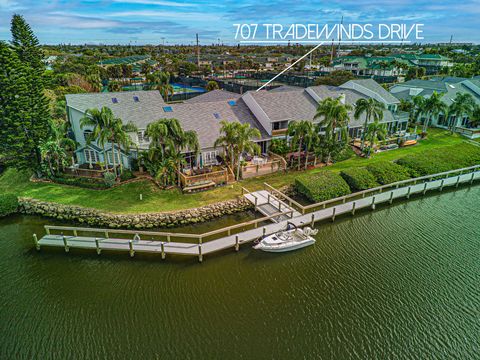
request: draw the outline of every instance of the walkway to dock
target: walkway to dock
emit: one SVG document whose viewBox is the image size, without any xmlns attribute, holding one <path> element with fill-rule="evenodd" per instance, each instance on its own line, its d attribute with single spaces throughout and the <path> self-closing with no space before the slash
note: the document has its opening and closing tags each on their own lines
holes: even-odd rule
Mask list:
<svg viewBox="0 0 480 360">
<path fill-rule="evenodd" d="M 254 205 L 256 210 L 261 213 L 265 216 L 269 217 L 276 213 L 283 212 L 287 211 L 290 214 L 280 215 L 271 218 L 272 221 L 278 223 L 290 219 L 288 218 L 295 217 L 302 215 L 297 211 L 290 205 L 279 199 L 273 194 L 266 190 L 259 190 L 261 191 L 249 192 L 243 195 L 248 200 Z"/>
<path fill-rule="evenodd" d="M 203 255 L 212 253 L 229 248 L 233 248 L 238 251 L 241 244 L 248 243 L 262 236 L 274 233 L 286 228 L 288 220 L 299 227 L 308 225 L 313 227 L 316 222 L 328 219 L 334 221 L 337 216 L 347 214 L 354 215 L 357 210 L 368 208 L 374 210 L 377 204 L 390 203 L 397 199 L 406 199 L 415 194 L 424 194 L 428 191 L 436 190 L 441 191 L 446 187 L 457 187 L 461 184 L 471 184 L 480 179 L 480 166 L 476 166 L 413 179 L 406 180 L 315 204 L 303 206 L 266 184 L 266 190 L 271 196 L 268 203 L 272 202 L 272 195 L 277 194 L 276 201 L 281 201 L 277 198 L 282 196 L 289 205 L 285 204 L 285 211 L 272 214 L 262 218 L 201 234 L 185 234 L 127 230 L 96 229 L 88 228 L 53 226 L 45 226 L 47 234 L 39 240 L 34 234 L 35 247 L 39 250 L 43 246 L 63 247 L 67 253 L 70 248 L 76 248 L 95 249 L 99 255 L 102 250 L 109 250 L 128 251 L 132 257 L 136 252 L 155 253 L 161 254 L 162 259 L 169 254 L 198 256 L 199 261 L 203 260 Z M 280 221 L 264 224 L 280 217 Z M 117 237 L 120 235 L 128 235 L 129 239 Z M 299 210 L 293 210 L 292 204 Z M 51 234 L 52 230 L 58 234 Z M 68 236 L 63 232 L 70 232 Z M 179 239 L 184 241 L 170 241 Z M 260 203 L 257 199 L 257 208 Z M 152 241 L 145 238 L 151 237 Z"/>
</svg>

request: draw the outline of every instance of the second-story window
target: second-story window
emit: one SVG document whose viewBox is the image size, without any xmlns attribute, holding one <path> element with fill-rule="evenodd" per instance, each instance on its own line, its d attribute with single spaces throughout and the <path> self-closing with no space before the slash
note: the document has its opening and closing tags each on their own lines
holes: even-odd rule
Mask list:
<svg viewBox="0 0 480 360">
<path fill-rule="evenodd" d="M 148 136 L 145 135 L 145 131 L 139 131 L 137 132 L 138 140 L 141 144 L 143 142 L 147 142 L 149 141 Z"/>
<path fill-rule="evenodd" d="M 84 139 L 87 143 L 89 140 L 93 141 L 93 139 L 91 139 L 91 137 L 92 131 L 90 130 L 85 130 L 83 133 Z"/>
</svg>

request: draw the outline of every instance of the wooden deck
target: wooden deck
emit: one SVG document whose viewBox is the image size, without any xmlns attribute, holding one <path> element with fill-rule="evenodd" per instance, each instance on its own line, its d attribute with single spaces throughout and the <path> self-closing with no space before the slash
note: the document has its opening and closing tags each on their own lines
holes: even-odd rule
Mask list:
<svg viewBox="0 0 480 360">
<path fill-rule="evenodd" d="M 95 249 L 99 255 L 102 250 L 112 250 L 128 252 L 133 257 L 135 252 L 156 253 L 160 254 L 163 259 L 169 254 L 197 256 L 201 262 L 204 255 L 230 248 L 238 250 L 241 244 L 248 243 L 264 235 L 274 233 L 285 228 L 288 221 L 300 227 L 308 225 L 313 226 L 315 222 L 326 220 L 334 221 L 337 216 L 348 214 L 354 215 L 357 210 L 364 209 L 375 209 L 377 204 L 390 203 L 397 199 L 406 199 L 415 194 L 423 194 L 433 190 L 441 191 L 447 187 L 457 187 L 461 184 L 471 184 L 480 179 L 480 166 L 478 166 L 400 182 L 369 190 L 373 194 L 366 196 L 367 191 L 355 194 L 349 195 L 349 201 L 344 197 L 312 205 L 303 206 L 290 199 L 288 205 L 271 194 L 279 191 L 270 187 L 270 193 L 257 192 L 244 195 L 251 201 L 255 199 L 252 194 L 257 194 L 257 209 L 262 201 L 270 205 L 276 201 L 285 205 L 285 212 L 274 213 L 263 218 L 202 234 L 183 234 L 125 230 L 96 229 L 54 226 L 45 226 L 47 234 L 39 240 L 34 234 L 35 245 L 39 251 L 42 246 L 63 247 L 67 253 L 70 248 Z M 72 231 L 74 235 L 51 234 L 51 231 Z M 77 236 L 81 232 L 94 233 L 100 237 L 86 236 Z M 111 234 L 128 235 L 130 239 L 112 237 Z M 161 238 L 153 240 L 145 240 L 146 236 Z M 169 241 L 173 238 L 182 240 L 180 241 Z M 298 207 L 300 211 L 294 210 L 293 206 Z M 272 220 L 281 216 L 281 220 Z M 203 241 L 214 237 L 219 237 L 211 240 Z M 263 225 L 268 221 L 275 222 Z M 407 184 L 400 188 L 399 184 Z"/>
</svg>

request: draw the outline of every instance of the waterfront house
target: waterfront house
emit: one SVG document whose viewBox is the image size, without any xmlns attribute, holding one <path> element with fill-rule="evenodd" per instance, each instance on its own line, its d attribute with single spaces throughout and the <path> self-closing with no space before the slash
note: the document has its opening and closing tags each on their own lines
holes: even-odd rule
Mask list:
<svg viewBox="0 0 480 360">
<path fill-rule="evenodd" d="M 316 86 L 305 88 L 283 87 L 269 91 L 249 91 L 242 95 L 221 90 L 206 93 L 181 103 L 166 104 L 158 91 L 139 91 L 112 93 L 71 94 L 66 96 L 68 117 L 76 140 L 79 144 L 76 155 L 79 164 L 113 163 L 113 155 L 118 165 L 119 161 L 128 169 L 132 164 L 132 160 L 138 157 L 139 152 L 148 149 L 149 141 L 145 133 L 148 124 L 162 118 L 175 118 L 179 120 L 184 130 L 192 130 L 197 133 L 200 145 L 200 154 L 194 157 L 190 152 L 185 154 L 188 162 L 196 166 L 215 165 L 222 154 L 222 148 L 214 148 L 214 142 L 220 135 L 220 120 L 244 122 L 260 130 L 261 138 L 255 140 L 261 148 L 262 153 L 267 153 L 271 138 L 285 137 L 289 122 L 299 120 L 313 120 L 319 102 L 328 97 L 340 97 L 342 102 L 352 105 L 360 98 L 374 98 L 386 105 L 382 122 L 386 123 L 389 131 L 394 132 L 406 129 L 408 114 L 397 111 L 399 100 L 370 78 L 364 80 L 352 80 L 338 87 L 330 86 Z M 80 120 L 88 109 L 104 107 L 109 107 L 116 117 L 121 118 L 124 123 L 134 123 L 138 129 L 137 133 L 131 135 L 133 141 L 136 145 L 127 154 L 119 149 L 112 150 L 109 144 L 103 150 L 95 142 L 87 143 L 87 138 L 92 129 L 80 127 Z M 352 110 L 349 126 L 350 137 L 360 137 L 365 118 L 354 119 Z"/>
<path fill-rule="evenodd" d="M 448 106 L 454 102 L 455 96 L 459 93 L 470 94 L 474 100 L 476 104 L 480 106 L 480 78 L 471 78 L 471 79 L 456 77 L 435 77 L 427 80 L 414 79 L 406 82 L 394 85 L 390 90 L 391 94 L 400 99 L 409 101 L 415 96 L 429 97 L 435 92 L 442 95 L 441 100 Z M 451 121 L 454 121 L 453 128 L 457 131 L 468 137 L 473 138 L 480 137 L 480 129 L 473 129 L 473 126 L 469 118 L 469 114 L 464 114 L 458 117 L 452 116 L 447 117 L 442 112 L 439 115 L 432 118 L 432 125 L 441 128 L 447 128 Z M 422 118 L 419 120 L 423 121 L 426 119 Z"/>
</svg>

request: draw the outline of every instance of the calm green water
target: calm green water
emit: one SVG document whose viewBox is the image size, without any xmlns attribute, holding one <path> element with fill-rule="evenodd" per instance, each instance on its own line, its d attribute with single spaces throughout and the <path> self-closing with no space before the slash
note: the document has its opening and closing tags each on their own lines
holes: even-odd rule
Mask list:
<svg viewBox="0 0 480 360">
<path fill-rule="evenodd" d="M 42 219 L 31 217 L 15 217 L 0 222 L 0 359 L 304 359 L 472 359 L 480 357 L 480 186 L 427 197 L 342 219 L 333 224 L 320 224 L 317 245 L 300 251 L 281 255 L 254 252 L 246 246 L 238 253 L 232 251 L 216 256 L 206 257 L 203 265 L 192 259 L 172 259 L 162 262 L 157 257 L 139 256 L 129 259 L 127 254 L 94 254 L 72 250 L 68 255 L 52 249 L 38 252 L 32 249 L 31 233 L 41 231 Z"/>
</svg>

